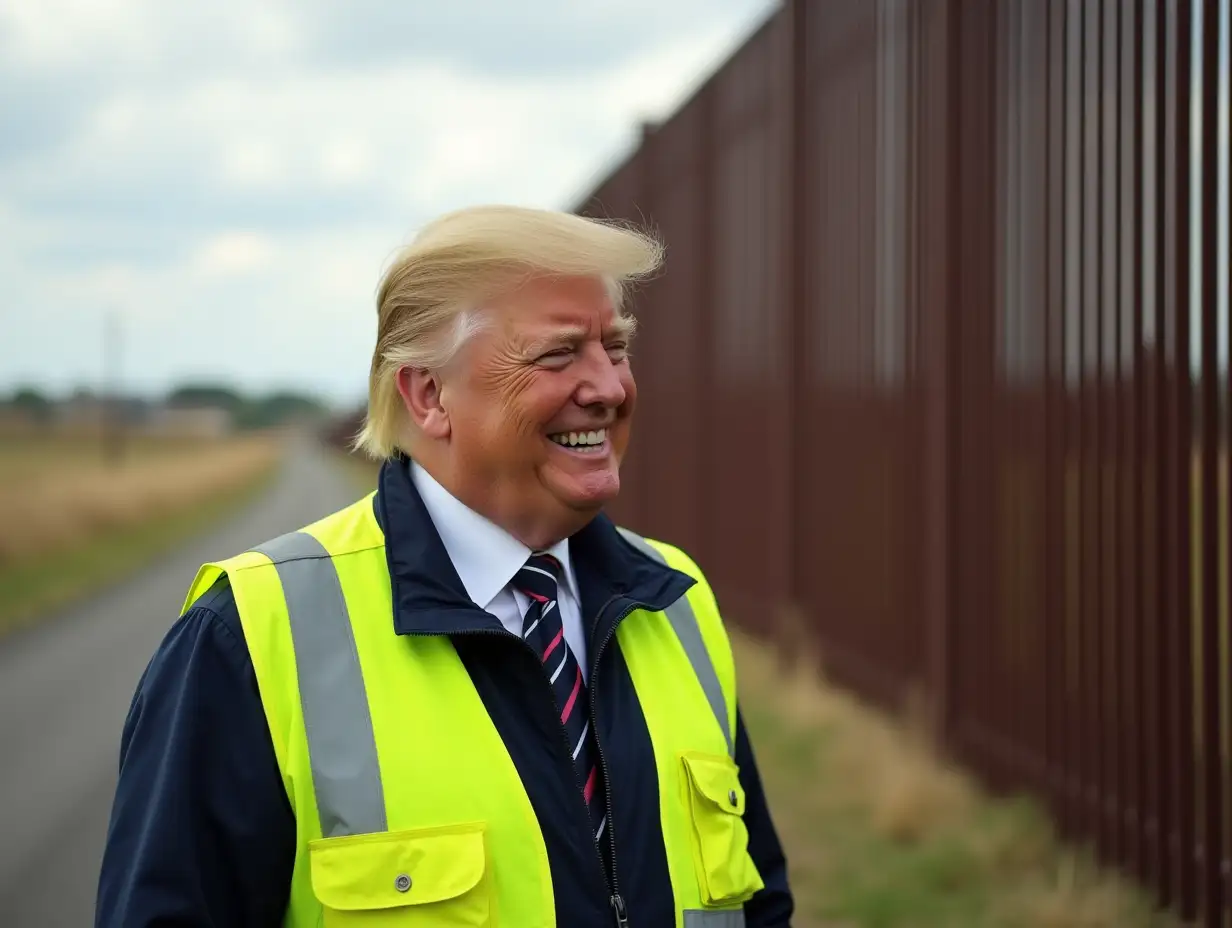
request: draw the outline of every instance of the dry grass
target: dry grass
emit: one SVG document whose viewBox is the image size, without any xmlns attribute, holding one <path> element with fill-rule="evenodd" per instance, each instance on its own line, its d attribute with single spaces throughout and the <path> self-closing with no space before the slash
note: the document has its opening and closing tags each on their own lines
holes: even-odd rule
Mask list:
<svg viewBox="0 0 1232 928">
<path fill-rule="evenodd" d="M 990 800 L 966 775 L 937 756 L 918 726 L 894 721 L 818 678 L 815 664 L 793 646 L 794 661 L 783 662 L 771 649 L 735 633 L 743 703 L 772 807 L 790 861 L 800 916 L 792 924 L 822 928 L 1142 928 L 1174 925 L 1169 918 L 1150 911 L 1133 887 L 1094 866 L 1084 855 L 1059 845 L 1045 817 L 1027 800 Z"/>
<path fill-rule="evenodd" d="M 61 436 L 24 437 L 20 443 L 10 435 L 0 437 L 0 636 L 119 579 L 244 503 L 264 486 L 280 454 L 281 443 L 275 435 L 212 442 L 158 441 L 133 442 L 121 463 L 105 463 L 95 443 L 72 442 Z"/>
<path fill-rule="evenodd" d="M 266 435 L 214 442 L 151 443 L 132 447 L 124 460 L 114 465 L 101 460 L 97 453 L 75 453 L 60 439 L 30 439 L 7 446 L 0 455 L 0 571 L 160 517 L 170 516 L 247 483 L 270 467 L 278 454 L 278 441 Z"/>
</svg>

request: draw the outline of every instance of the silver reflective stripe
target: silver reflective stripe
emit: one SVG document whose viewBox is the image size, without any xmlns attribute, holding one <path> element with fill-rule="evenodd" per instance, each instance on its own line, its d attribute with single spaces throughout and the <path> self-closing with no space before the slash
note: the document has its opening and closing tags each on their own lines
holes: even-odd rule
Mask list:
<svg viewBox="0 0 1232 928">
<path fill-rule="evenodd" d="M 684 928 L 745 928 L 745 919 L 743 909 L 717 911 L 689 910 L 684 911 Z"/>
<path fill-rule="evenodd" d="M 721 685 L 707 649 L 698 622 L 686 595 L 681 597 L 666 608 L 665 613 L 683 647 L 724 735 L 730 756 L 734 754 L 726 703 Z M 661 553 L 642 537 L 624 528 L 618 530 L 630 543 L 659 562 L 666 564 L 666 560 Z"/>
<path fill-rule="evenodd" d="M 383 792 L 371 717 L 349 615 L 333 560 L 319 541 L 307 533 L 295 531 L 254 548 L 275 564 L 289 612 L 303 716 L 322 834 L 326 837 L 387 831 Z"/>
</svg>

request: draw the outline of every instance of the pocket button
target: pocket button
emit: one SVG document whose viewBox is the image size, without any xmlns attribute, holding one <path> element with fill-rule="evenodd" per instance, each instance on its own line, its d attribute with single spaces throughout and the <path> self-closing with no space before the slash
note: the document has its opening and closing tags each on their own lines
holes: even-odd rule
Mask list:
<svg viewBox="0 0 1232 928">
<path fill-rule="evenodd" d="M 736 791 L 734 790 L 729 791 L 728 798 L 730 803 L 732 807 L 738 807 L 738 799 Z"/>
<path fill-rule="evenodd" d="M 410 890 L 412 883 L 411 878 L 405 873 L 397 876 L 395 880 L 395 889 L 401 893 L 405 893 Z"/>
</svg>

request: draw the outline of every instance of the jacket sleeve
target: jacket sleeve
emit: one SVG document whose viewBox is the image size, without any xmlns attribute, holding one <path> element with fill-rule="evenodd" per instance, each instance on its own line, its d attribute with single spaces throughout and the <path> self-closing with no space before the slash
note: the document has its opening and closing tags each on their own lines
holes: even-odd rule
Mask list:
<svg viewBox="0 0 1232 928">
<path fill-rule="evenodd" d="M 283 923 L 295 853 L 295 821 L 283 787 L 233 597 L 223 579 L 178 620 L 157 649 L 138 684 L 121 737 L 119 774 L 99 880 L 95 928 L 145 928 L 151 926 L 273 928 Z"/>
<path fill-rule="evenodd" d="M 766 800 L 751 743 L 738 706 L 735 752 L 735 760 L 739 768 L 741 784 L 746 794 L 745 819 L 749 835 L 749 851 L 765 885 L 744 907 L 747 928 L 786 928 L 790 926 L 794 903 L 789 884 L 787 864 Z"/>
</svg>

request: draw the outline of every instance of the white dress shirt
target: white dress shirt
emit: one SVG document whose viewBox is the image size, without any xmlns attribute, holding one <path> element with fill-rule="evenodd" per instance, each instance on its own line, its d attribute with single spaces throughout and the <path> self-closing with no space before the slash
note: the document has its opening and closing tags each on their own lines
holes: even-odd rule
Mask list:
<svg viewBox="0 0 1232 928">
<path fill-rule="evenodd" d="M 440 536 L 449 557 L 471 599 L 501 622 L 508 631 L 521 637 L 524 616 L 529 606 L 529 599 L 509 584 L 534 552 L 501 528 L 468 507 L 451 494 L 420 466 L 411 461 L 411 477 Z M 585 640 L 580 611 L 580 598 L 566 539 L 547 550 L 563 565 L 564 576 L 559 585 L 558 604 L 566 640 L 581 667 L 584 677 L 588 677 Z"/>
</svg>

